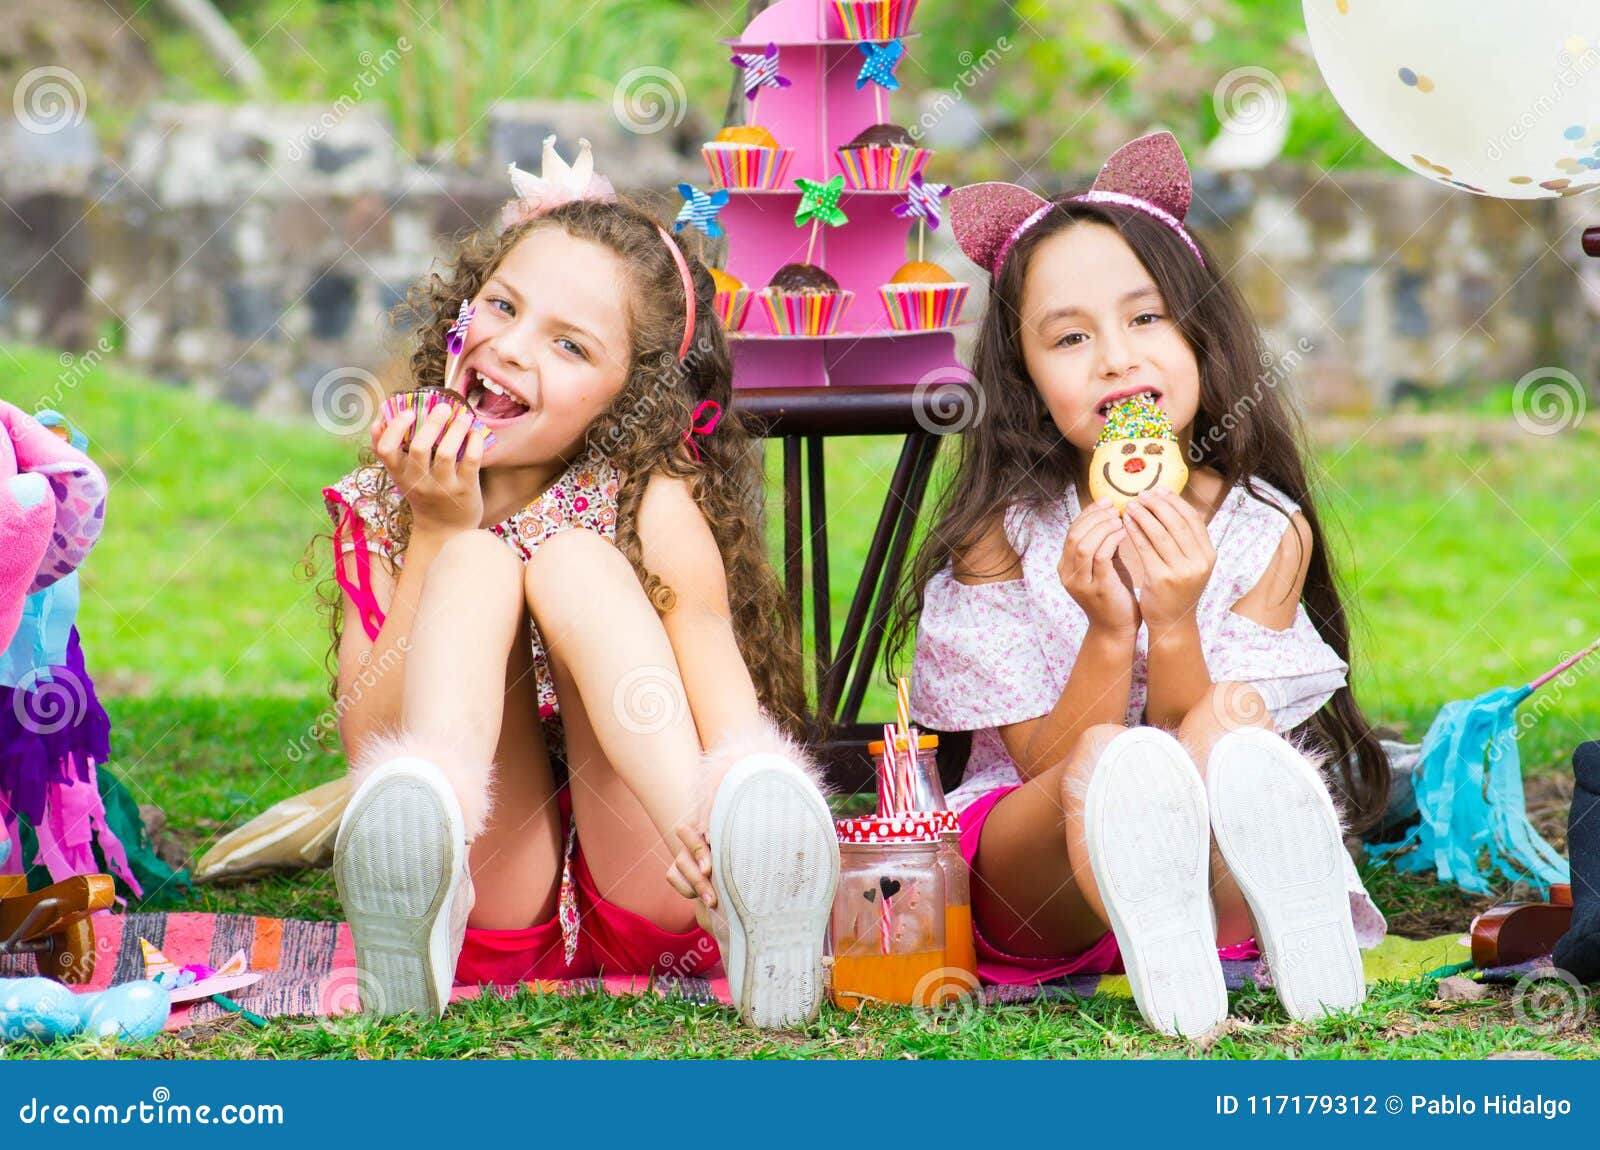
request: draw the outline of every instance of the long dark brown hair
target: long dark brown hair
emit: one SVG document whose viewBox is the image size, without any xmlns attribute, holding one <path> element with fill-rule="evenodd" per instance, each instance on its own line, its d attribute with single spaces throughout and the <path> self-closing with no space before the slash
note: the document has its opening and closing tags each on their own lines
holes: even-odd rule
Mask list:
<svg viewBox="0 0 1600 1150">
<path fill-rule="evenodd" d="M 697 302 L 691 348 L 678 360 L 686 315 L 682 278 L 653 217 L 642 207 L 626 202 L 575 201 L 502 231 L 490 228 L 463 239 L 450 266 L 415 284 L 393 316 L 399 324 L 416 323 L 417 337 L 403 389 L 443 385 L 447 328 L 462 298 L 474 298 L 514 246 L 536 229 L 556 228 L 609 249 L 624 263 L 628 284 L 624 304 L 632 351 L 625 385 L 606 411 L 589 426 L 579 451 L 598 450 L 621 472 L 615 539 L 658 612 L 672 609 L 675 592 L 644 565 L 637 528 L 638 511 L 649 477 L 657 472 L 685 480 L 712 533 L 725 565 L 735 634 L 761 703 L 773 720 L 796 737 L 807 731 L 799 629 L 765 553 L 763 451 L 738 412 L 732 410 L 732 358 L 726 335 L 713 308 L 715 285 L 703 262 L 673 236 L 690 269 Z M 319 585 L 319 596 L 328 614 L 332 641 L 327 662 L 335 677 L 343 601 L 331 576 Z M 394 504 L 388 535 L 402 552 L 409 538 L 412 512 L 403 499 L 374 499 L 379 514 Z M 694 436 L 693 449 L 684 434 L 697 407 L 708 399 L 722 407 L 713 433 Z M 384 493 L 393 483 L 368 446 L 359 457 L 363 468 L 376 470 Z"/>
<path fill-rule="evenodd" d="M 1061 200 L 1016 242 L 994 281 L 973 354 L 974 418 L 957 439 L 954 473 L 935 505 L 927 535 L 898 590 L 888 649 L 897 661 L 910 649 L 927 582 L 962 550 L 976 542 L 1010 507 L 1034 508 L 1059 499 L 1078 473 L 1079 452 L 1058 431 L 1026 369 L 1020 330 L 1021 301 L 1029 265 L 1039 246 L 1053 235 L 1084 222 L 1114 227 L 1148 270 L 1195 355 L 1199 371 L 1199 410 L 1189 433 L 1188 463 L 1215 469 L 1229 486 L 1238 483 L 1252 498 L 1289 514 L 1253 482 L 1263 479 L 1300 506 L 1314 539 L 1301 601 L 1320 636 L 1348 664 L 1350 629 L 1307 476 L 1300 418 L 1278 390 L 1279 379 L 1246 304 L 1202 244 L 1204 267 L 1171 228 L 1136 208 Z M 1384 812 L 1390 777 L 1387 757 L 1348 686 L 1341 688 L 1301 729 L 1330 754 L 1353 826 L 1370 826 Z"/>
</svg>

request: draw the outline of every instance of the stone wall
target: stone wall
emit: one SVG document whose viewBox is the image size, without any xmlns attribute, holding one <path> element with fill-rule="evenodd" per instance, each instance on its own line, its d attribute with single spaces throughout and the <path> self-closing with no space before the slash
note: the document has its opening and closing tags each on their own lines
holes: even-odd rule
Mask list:
<svg viewBox="0 0 1600 1150">
<path fill-rule="evenodd" d="M 154 106 L 130 133 L 122 155 L 103 155 L 86 122 L 39 134 L 10 121 L 0 133 L 0 338 L 112 356 L 163 379 L 266 413 L 304 413 L 319 383 L 336 373 L 395 371 L 399 344 L 386 316 L 461 231 L 491 217 L 507 194 L 505 163 L 536 167 L 541 139 L 554 130 L 565 143 L 586 135 L 621 190 L 667 192 L 680 180 L 706 183 L 696 148 L 706 129 L 691 118 L 663 133 L 637 135 L 620 125 L 609 106 L 543 103 L 500 107 L 483 127 L 491 146 L 481 171 L 406 159 L 381 116 L 368 108 Z M 1600 261 L 1585 261 L 1578 244 L 1583 225 L 1600 222 L 1600 199 L 1505 203 L 1458 193 L 1401 173 L 1324 173 L 1278 168 L 1225 175 L 1198 172 L 1190 223 L 1211 244 L 1255 309 L 1277 358 L 1266 369 L 1283 376 L 1312 411 L 1362 411 L 1386 406 L 1398 396 L 1516 381 L 1533 370 L 1561 369 L 1592 386 L 1600 356 L 1593 334 L 1600 309 Z M 930 256 L 975 279 L 941 227 Z"/>
</svg>

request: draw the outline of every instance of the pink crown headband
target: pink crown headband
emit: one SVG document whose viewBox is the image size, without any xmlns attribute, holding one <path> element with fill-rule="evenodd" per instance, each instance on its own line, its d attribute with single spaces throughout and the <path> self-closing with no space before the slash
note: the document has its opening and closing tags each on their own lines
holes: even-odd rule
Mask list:
<svg viewBox="0 0 1600 1150">
<path fill-rule="evenodd" d="M 516 196 L 502 207 L 502 228 L 508 228 L 544 214 L 565 203 L 583 200 L 616 202 L 616 194 L 609 180 L 595 172 L 590 142 L 580 138 L 578 156 L 569 166 L 555 150 L 556 135 L 552 134 L 544 139 L 540 174 L 536 176 L 518 168 L 515 163 L 508 165 L 508 171 Z M 683 360 L 689 348 L 695 324 L 696 304 L 691 273 L 683 254 L 668 232 L 658 224 L 656 228 L 677 268 L 685 291 L 686 317 L 684 333 L 676 358 Z"/>
<path fill-rule="evenodd" d="M 979 183 L 955 189 L 950 198 L 951 229 L 964 254 L 995 276 L 1017 240 L 1048 214 L 1057 202 L 1113 203 L 1141 211 L 1166 224 L 1182 239 L 1203 266 L 1204 259 L 1182 222 L 1190 204 L 1192 189 L 1189 170 L 1179 143 L 1170 133 L 1162 132 L 1141 137 L 1119 148 L 1103 165 L 1089 192 L 1063 201 L 1050 201 L 1018 185 L 1002 182 Z"/>
</svg>

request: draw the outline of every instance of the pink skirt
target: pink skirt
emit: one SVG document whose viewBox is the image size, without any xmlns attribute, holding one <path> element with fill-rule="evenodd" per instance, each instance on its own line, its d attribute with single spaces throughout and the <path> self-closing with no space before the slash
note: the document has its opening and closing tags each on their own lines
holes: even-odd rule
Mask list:
<svg viewBox="0 0 1600 1150">
<path fill-rule="evenodd" d="M 1123 968 L 1115 937 L 1109 930 L 1087 948 L 1074 954 L 1046 957 L 1010 954 L 997 946 L 984 934 L 975 906 L 973 923 L 978 975 L 981 982 L 1000 985 L 1027 985 L 1040 983 L 1071 975 L 1122 973 Z M 997 803 L 1020 784 L 1011 784 L 986 793 L 958 812 L 961 851 L 975 878 L 979 876 L 976 860 L 983 824 Z M 1260 952 L 1253 939 L 1242 943 L 1218 949 L 1221 959 L 1248 959 L 1258 957 Z"/>
</svg>

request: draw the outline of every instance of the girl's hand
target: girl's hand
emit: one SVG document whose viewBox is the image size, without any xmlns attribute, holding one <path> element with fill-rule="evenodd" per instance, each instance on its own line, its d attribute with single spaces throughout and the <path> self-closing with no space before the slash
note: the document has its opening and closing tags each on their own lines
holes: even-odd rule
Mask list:
<svg viewBox="0 0 1600 1150">
<path fill-rule="evenodd" d="M 1069 528 L 1057 567 L 1063 586 L 1085 612 L 1091 625 L 1107 632 L 1131 637 L 1137 632 L 1141 619 L 1140 606 L 1115 566 L 1116 551 L 1128 536 L 1123 523 L 1108 500 L 1101 500 L 1085 510 Z"/>
<path fill-rule="evenodd" d="M 373 449 L 413 511 L 413 533 L 429 532 L 448 534 L 479 528 L 483 510 L 478 474 L 484 451 L 484 431 L 472 431 L 473 414 L 468 408 L 439 403 L 428 413 L 405 450 L 401 446 L 410 418 L 397 419 L 387 424 L 372 424 Z M 456 457 L 464 441 L 468 445 L 459 463 Z"/>
<path fill-rule="evenodd" d="M 1163 489 L 1142 492 L 1138 499 L 1128 502 L 1125 513 L 1128 537 L 1136 552 L 1141 570 L 1139 603 L 1144 618 L 1152 628 L 1164 627 L 1192 617 L 1217 559 L 1202 515 L 1181 497 Z"/>
<path fill-rule="evenodd" d="M 715 907 L 717 902 L 715 889 L 711 879 L 711 853 L 708 840 L 697 827 L 685 823 L 677 832 L 681 846 L 667 874 L 668 881 L 679 894 L 688 899 L 701 898 L 708 909 Z"/>
</svg>

